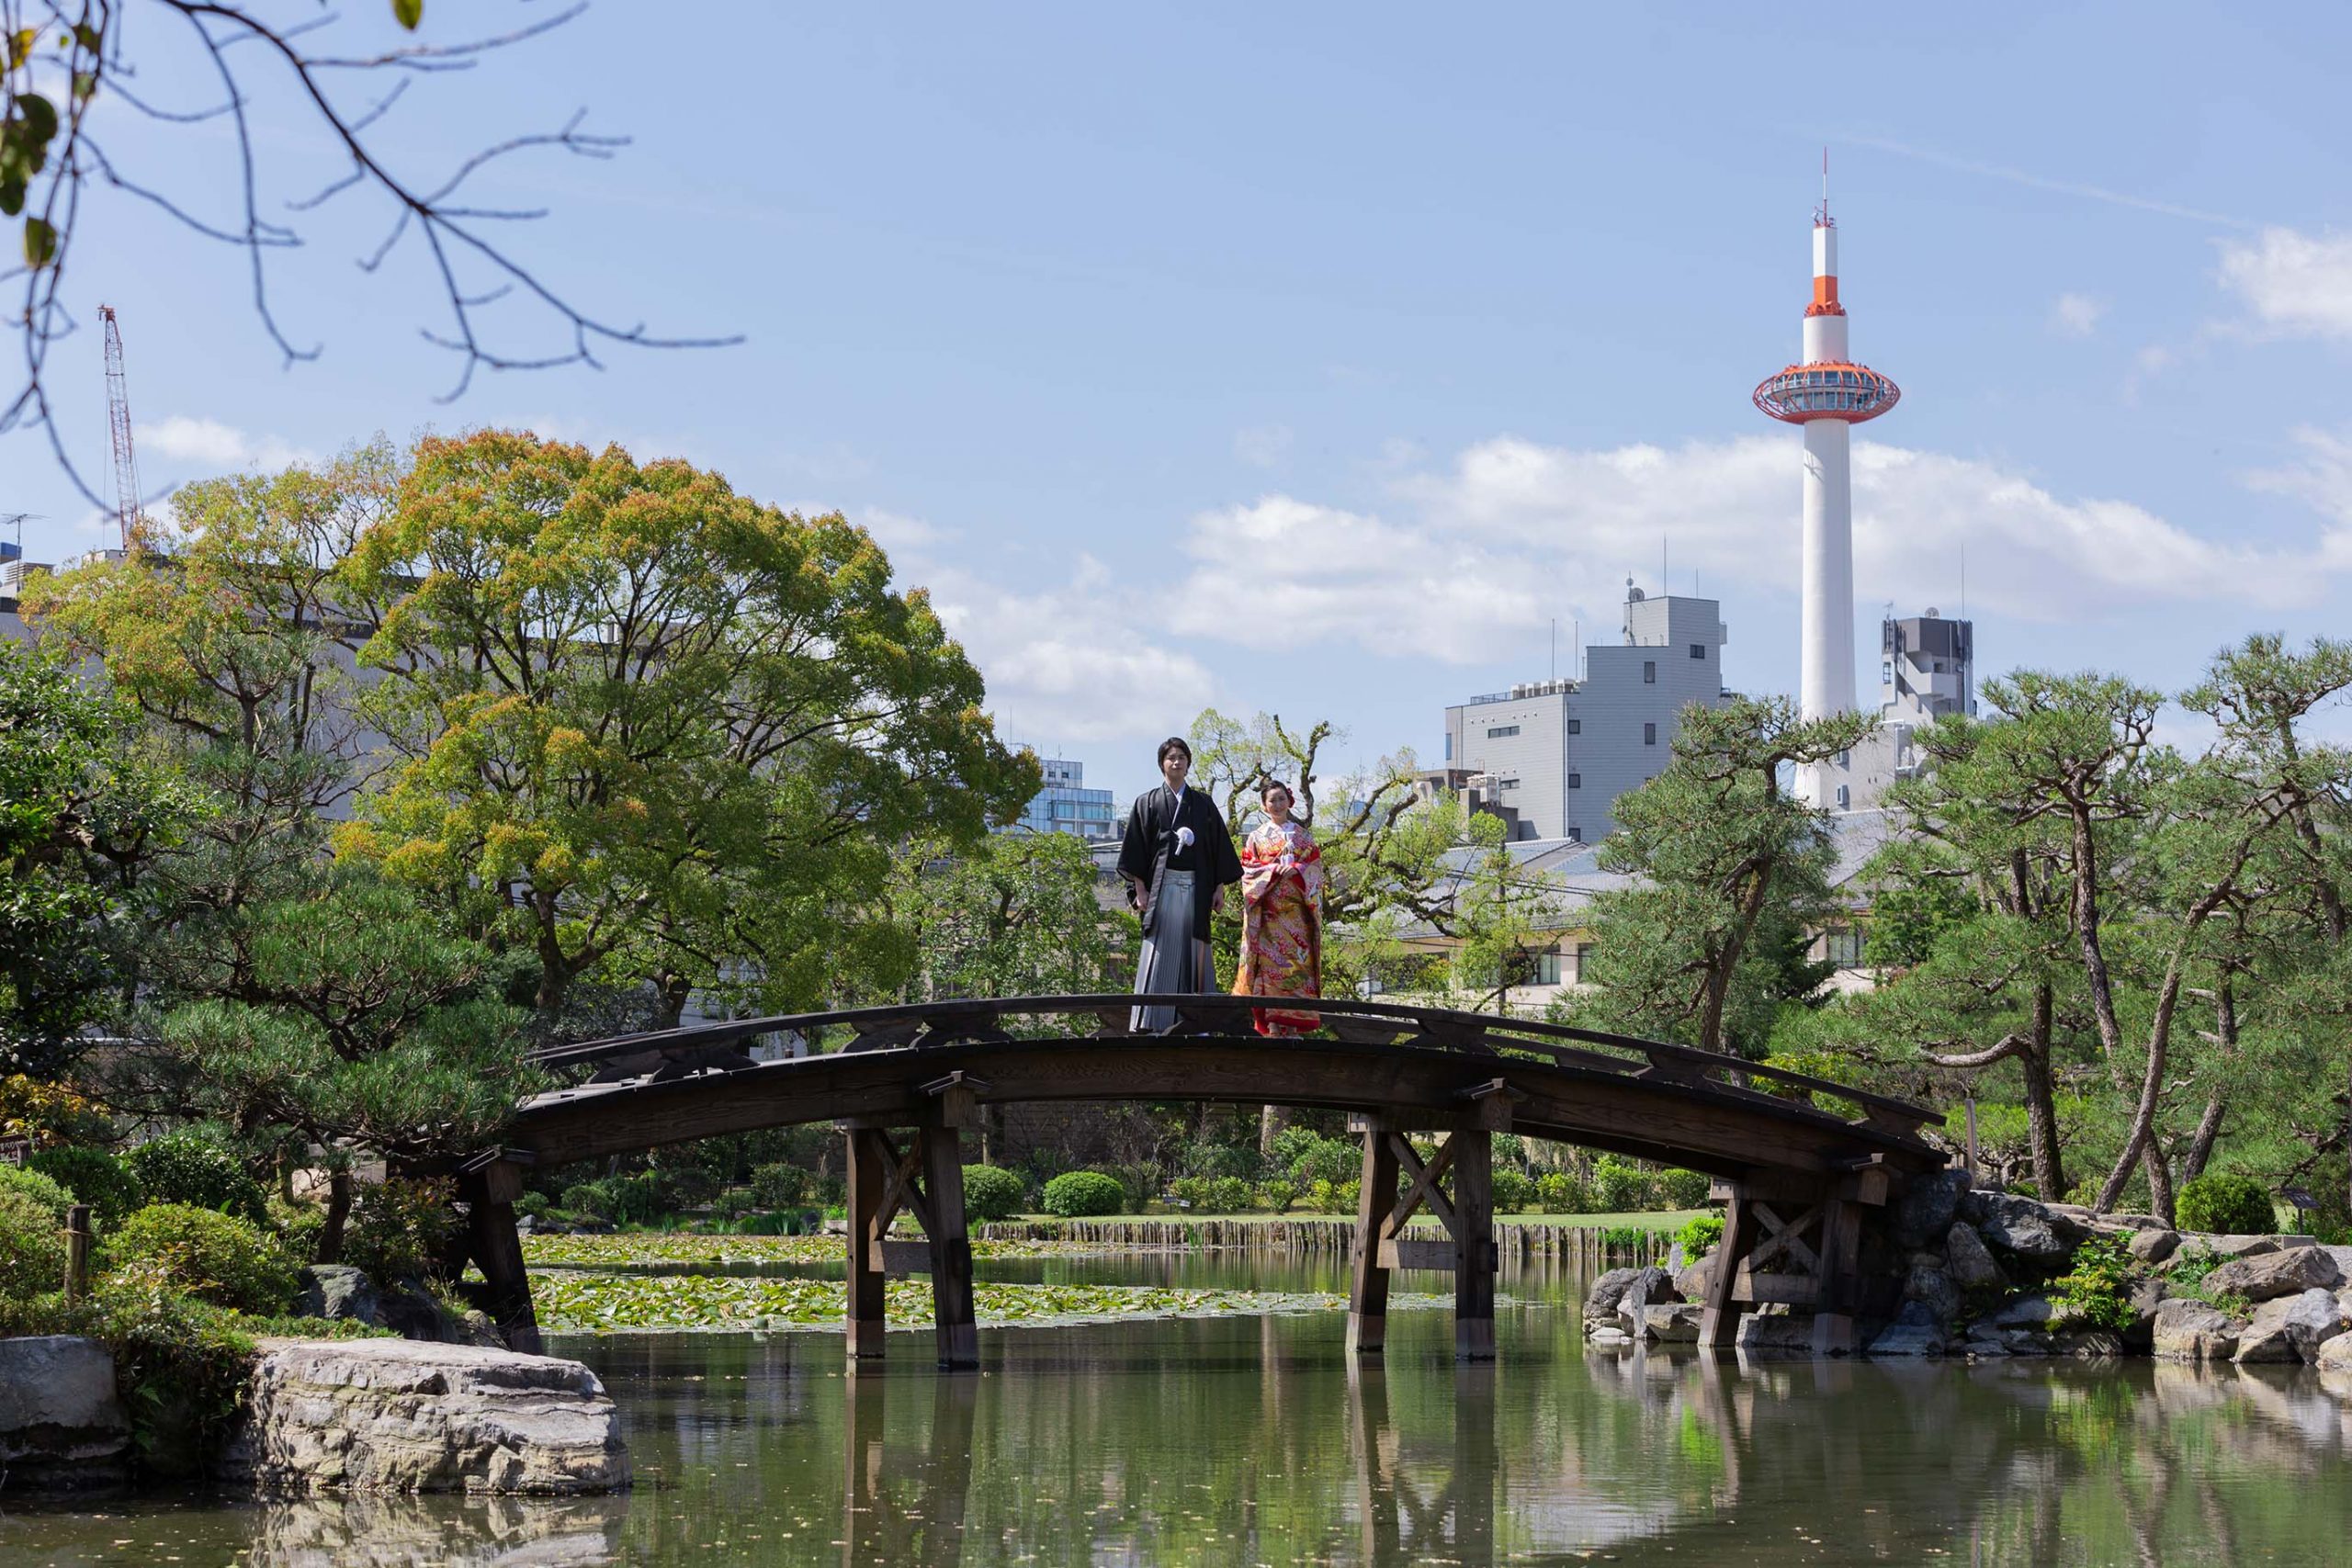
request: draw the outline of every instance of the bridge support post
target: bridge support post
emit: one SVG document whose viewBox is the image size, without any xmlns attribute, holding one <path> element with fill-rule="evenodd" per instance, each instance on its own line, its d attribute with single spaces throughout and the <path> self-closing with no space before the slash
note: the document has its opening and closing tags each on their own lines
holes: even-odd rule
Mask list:
<svg viewBox="0 0 2352 1568">
<path fill-rule="evenodd" d="M 929 1248 L 938 1364 L 942 1370 L 975 1368 L 978 1363 L 972 1262 L 964 1195 L 960 1131 L 956 1125 L 924 1128 L 921 1133 L 927 1206 L 925 1227 Z"/>
<path fill-rule="evenodd" d="M 508 1151 L 494 1150 L 461 1167 L 459 1191 L 469 1201 L 468 1249 L 484 1275 L 486 1297 L 482 1303 L 512 1349 L 526 1354 L 541 1354 L 542 1346 L 513 1204 L 524 1190 L 525 1158 L 508 1157 Z"/>
<path fill-rule="evenodd" d="M 1758 1172 L 1741 1181 L 1718 1183 L 1714 1196 L 1727 1201 L 1725 1230 L 1710 1273 L 1699 1336 L 1702 1348 L 1719 1349 L 1736 1345 L 1825 1356 L 1849 1355 L 1859 1349 L 1858 1322 L 1863 1304 L 1860 1247 L 1865 1209 L 1883 1207 L 1890 1192 L 1888 1171 L 1877 1163 L 1857 1162 L 1840 1175 Z M 1791 1314 L 1770 1319 L 1755 1312 L 1743 1330 L 1742 1303 L 1758 1309 L 1777 1304 Z"/>
<path fill-rule="evenodd" d="M 1455 1132 L 1448 1141 L 1453 1149 L 1455 1308 L 1455 1359 L 1467 1362 L 1492 1361 L 1496 1356 L 1494 1297 L 1498 1258 L 1493 1233 L 1491 1174 L 1491 1134 L 1483 1129 Z"/>
<path fill-rule="evenodd" d="M 895 1173 L 885 1169 L 886 1143 L 876 1132 L 852 1126 L 846 1130 L 848 1236 L 846 1321 L 847 1352 L 852 1359 L 876 1358 L 884 1355 L 886 1277 L 881 1243 L 896 1205 L 886 1205 L 885 1189 Z"/>
<path fill-rule="evenodd" d="M 1386 1126 L 1378 1119 L 1366 1119 L 1361 1122 L 1363 1149 L 1357 1222 L 1353 1239 L 1352 1271 L 1347 1344 L 1352 1354 L 1375 1356 L 1382 1353 L 1391 1271 L 1383 1249 L 1390 1210 L 1395 1201 L 1399 1167 Z"/>
</svg>

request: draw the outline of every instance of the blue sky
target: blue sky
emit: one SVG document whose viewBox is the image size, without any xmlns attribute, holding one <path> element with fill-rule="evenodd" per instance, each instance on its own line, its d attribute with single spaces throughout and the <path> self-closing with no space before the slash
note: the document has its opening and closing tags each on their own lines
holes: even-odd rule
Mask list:
<svg viewBox="0 0 2352 1568">
<path fill-rule="evenodd" d="M 1613 637 L 1624 578 L 1724 599 L 1734 685 L 1786 692 L 1795 683 L 1798 437 L 1749 407 L 1753 383 L 1796 356 L 1820 148 L 1828 145 L 1855 355 L 1899 380 L 1905 400 L 1856 445 L 1859 649 L 1871 655 L 1881 605 L 1959 607 L 1962 553 L 1984 666 L 2108 667 L 2172 688 L 2246 630 L 2337 631 L 2351 555 L 2352 99 L 2340 90 L 2352 13 L 2334 6 L 1688 7 L 1663 22 L 1624 7 L 941 7 L 632 6 L 604 0 L 574 24 L 466 75 L 420 82 L 380 128 L 389 155 L 422 176 L 486 141 L 591 109 L 589 127 L 636 139 L 612 163 L 527 156 L 481 182 L 482 197 L 555 209 L 513 241 L 545 277 L 620 321 L 747 337 L 731 350 L 612 354 L 609 370 L 497 375 L 442 405 L 452 367 L 415 335 L 435 304 L 413 250 L 371 279 L 354 267 L 382 214 L 330 209 L 272 268 L 280 316 L 322 358 L 283 369 L 247 307 L 242 258 L 113 201 L 97 205 L 74 273 L 74 307 L 120 309 L 146 486 L 334 448 L 365 434 L 504 423 L 711 465 L 754 496 L 864 520 L 956 621 L 1010 737 L 1071 756 L 1122 794 L 1148 780 L 1150 743 L 1205 705 L 1340 722 L 1356 756 L 1411 746 L 1434 761 L 1444 704 L 1547 671 L 1550 623 Z M 97 538 L 32 441 L 0 441 L 0 511 L 34 510 L 28 553 L 53 558 Z M 107 150 L 218 212 L 231 195 L 219 139 L 112 125 Z M 277 95 L 255 106 L 279 196 L 334 176 L 334 154 Z M 95 333 L 58 351 L 75 452 L 104 457 L 103 392 Z M 428 36 L 480 17 L 547 10 L 435 3 Z M 548 342 L 548 323 L 514 311 L 511 343 Z"/>
</svg>

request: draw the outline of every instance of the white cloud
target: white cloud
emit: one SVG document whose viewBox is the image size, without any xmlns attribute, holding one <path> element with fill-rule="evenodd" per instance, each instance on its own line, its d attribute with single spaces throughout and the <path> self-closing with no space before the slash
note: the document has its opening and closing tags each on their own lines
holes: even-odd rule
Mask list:
<svg viewBox="0 0 2352 1568">
<path fill-rule="evenodd" d="M 1564 612 L 1609 624 L 1629 569 L 1645 581 L 1665 540 L 1679 589 L 1730 582 L 1792 595 L 1798 589 L 1799 460 L 1794 437 L 1758 434 L 1727 441 L 1580 451 L 1503 436 L 1468 447 L 1451 468 L 1398 481 L 1393 513 L 1375 516 L 1280 493 L 1197 516 L 1189 534 L 1193 574 L 1166 602 L 1170 630 L 1261 648 L 1329 642 L 1465 663 L 1503 657 Z M 2045 622 L 2114 614 L 2158 602 L 2222 599 L 2267 606 L 2315 603 L 2327 590 L 2326 573 L 2352 564 L 2352 526 L 2294 553 L 2215 542 L 2129 501 L 2063 496 L 1995 462 L 1860 441 L 1853 454 L 1858 596 L 1907 602 L 1943 596 L 1966 548 L 1973 606 Z"/>
<path fill-rule="evenodd" d="M 2053 303 L 2050 316 L 2050 329 L 2060 335 L 2079 338 L 2091 336 L 2109 308 L 2107 300 L 2086 294 L 2070 291 L 2061 294 Z"/>
<path fill-rule="evenodd" d="M 854 518 L 888 554 L 897 555 L 932 548 L 956 536 L 956 531 L 940 527 L 925 520 L 877 507 L 860 508 Z M 810 516 L 828 509 L 820 506 L 812 511 L 806 506 L 794 509 Z"/>
<path fill-rule="evenodd" d="M 1252 467 L 1268 469 L 1276 467 L 1287 453 L 1293 442 L 1293 433 L 1286 425 L 1273 424 L 1238 430 L 1233 437 L 1232 449 L 1237 459 Z"/>
<path fill-rule="evenodd" d="M 1215 697 L 1215 682 L 1201 660 L 1154 637 L 1141 602 L 1115 586 L 1107 569 L 1091 556 L 1081 556 L 1066 581 L 1035 589 L 1011 590 L 962 569 L 933 565 L 910 580 L 928 582 L 939 614 L 987 679 L 987 703 L 1001 735 L 1013 741 L 1046 747 L 1127 741 L 1143 748 L 1168 733 L 1180 732 Z"/>
<path fill-rule="evenodd" d="M 316 460 L 308 451 L 272 435 L 254 435 L 213 419 L 175 414 L 136 428 L 138 449 L 177 461 L 218 470 L 278 470 L 294 464 Z"/>
<path fill-rule="evenodd" d="M 2250 314 L 2250 325 L 2269 334 L 2352 341 L 2352 236 L 2304 234 L 2291 229 L 2275 226 L 2264 229 L 2252 242 L 2232 242 L 2222 248 L 2221 276 L 2223 287 L 2236 294 Z"/>
</svg>

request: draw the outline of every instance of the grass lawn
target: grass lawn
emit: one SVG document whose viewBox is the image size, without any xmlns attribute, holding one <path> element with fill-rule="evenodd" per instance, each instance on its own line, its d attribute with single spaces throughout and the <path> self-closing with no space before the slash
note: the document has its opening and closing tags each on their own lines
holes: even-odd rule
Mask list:
<svg viewBox="0 0 2352 1568">
<path fill-rule="evenodd" d="M 1600 1228 L 1627 1226 L 1676 1231 L 1695 1215 L 1717 1212 L 1711 1209 L 1579 1214 L 1510 1213 L 1495 1215 L 1498 1224 L 1532 1224 Z M 1349 1223 L 1353 1216 L 1295 1210 L 1287 1213 L 1196 1214 L 1178 1210 L 1095 1217 L 1102 1223 L 1172 1221 L 1197 1219 L 1245 1224 L 1306 1220 Z M 1035 1213 L 1015 1216 L 1018 1220 L 1046 1224 L 1093 1222 L 1063 1222 L 1052 1214 Z"/>
</svg>

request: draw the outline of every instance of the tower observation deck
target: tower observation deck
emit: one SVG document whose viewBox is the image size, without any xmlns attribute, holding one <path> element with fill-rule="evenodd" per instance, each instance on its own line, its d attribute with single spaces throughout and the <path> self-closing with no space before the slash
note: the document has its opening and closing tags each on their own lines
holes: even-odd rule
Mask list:
<svg viewBox="0 0 2352 1568">
<path fill-rule="evenodd" d="M 1772 418 L 1802 427 L 1804 443 L 1803 549 L 1800 712 L 1808 720 L 1856 710 L 1849 427 L 1885 413 L 1900 400 L 1901 390 L 1890 378 L 1849 358 L 1847 312 L 1838 297 L 1838 230 L 1828 209 L 1825 163 L 1825 189 L 1813 225 L 1814 295 L 1803 316 L 1803 359 L 1765 378 L 1751 394 L 1757 409 Z M 1830 764 L 1800 771 L 1798 795 L 1815 805 L 1838 806 Z"/>
</svg>

